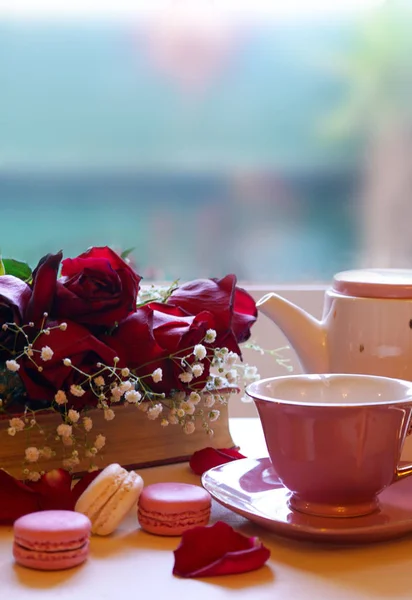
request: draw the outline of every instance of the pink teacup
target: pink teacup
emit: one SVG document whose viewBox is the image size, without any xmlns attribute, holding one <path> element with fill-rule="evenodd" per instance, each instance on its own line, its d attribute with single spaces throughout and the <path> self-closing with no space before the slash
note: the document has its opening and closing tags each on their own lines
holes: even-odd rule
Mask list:
<svg viewBox="0 0 412 600">
<path fill-rule="evenodd" d="M 389 485 L 412 473 L 412 465 L 400 467 L 399 462 L 412 411 L 412 382 L 370 375 L 327 374 L 323 375 L 297 375 L 264 379 L 251 384 L 246 391 L 255 402 L 262 425 L 271 462 L 282 483 L 291 491 L 289 502 L 291 508 L 306 513 L 325 516 L 353 517 L 371 513 L 379 508 L 377 495 Z"/>
</svg>

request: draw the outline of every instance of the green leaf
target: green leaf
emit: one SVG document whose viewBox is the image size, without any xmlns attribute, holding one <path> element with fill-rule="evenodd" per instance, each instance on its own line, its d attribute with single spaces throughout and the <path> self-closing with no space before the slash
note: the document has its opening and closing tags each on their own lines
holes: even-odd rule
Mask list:
<svg viewBox="0 0 412 600">
<path fill-rule="evenodd" d="M 0 276 L 5 275 L 6 273 L 4 264 L 2 259 L 0 256 Z"/>
<path fill-rule="evenodd" d="M 120 256 L 124 261 L 135 249 L 135 247 L 131 247 L 123 251 Z"/>
<path fill-rule="evenodd" d="M 6 258 L 1 260 L 4 270 L 4 274 L 12 275 L 26 282 L 30 281 L 32 276 L 32 271 L 30 267 L 27 263 L 13 259 L 8 259 Z"/>
</svg>

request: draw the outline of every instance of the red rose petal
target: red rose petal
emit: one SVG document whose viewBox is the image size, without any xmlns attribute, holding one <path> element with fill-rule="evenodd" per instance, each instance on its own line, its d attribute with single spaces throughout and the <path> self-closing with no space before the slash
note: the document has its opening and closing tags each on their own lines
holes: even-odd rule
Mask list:
<svg viewBox="0 0 412 600">
<path fill-rule="evenodd" d="M 216 449 L 211 447 L 207 447 L 196 452 L 190 457 L 189 465 L 193 472 L 199 475 L 201 475 L 208 470 L 214 467 L 246 457 L 235 449 L 228 448 Z"/>
<path fill-rule="evenodd" d="M 29 486 L 11 476 L 5 471 L 0 469 L 0 524 L 12 524 L 18 518 L 28 513 L 40 510 L 39 497 Z"/>
<path fill-rule="evenodd" d="M 28 486 L 39 495 L 40 510 L 73 510 L 74 504 L 71 490 L 72 482 L 72 477 L 68 471 L 61 469 L 55 469 L 46 473 L 36 482 L 26 482 Z"/>
<path fill-rule="evenodd" d="M 270 558 L 270 551 L 255 537 L 248 538 L 237 532 L 226 523 L 219 521 L 212 526 L 202 527 L 196 527 L 184 533 L 178 547 L 174 552 L 174 561 L 173 574 L 183 577 L 200 577 L 233 574 L 246 572 L 260 568 Z"/>
<path fill-rule="evenodd" d="M 95 478 L 101 471 L 97 470 L 86 474 L 81 479 L 77 481 L 71 491 L 72 498 L 73 502 L 73 505 L 75 505 L 78 499 L 88 486 Z"/>
</svg>

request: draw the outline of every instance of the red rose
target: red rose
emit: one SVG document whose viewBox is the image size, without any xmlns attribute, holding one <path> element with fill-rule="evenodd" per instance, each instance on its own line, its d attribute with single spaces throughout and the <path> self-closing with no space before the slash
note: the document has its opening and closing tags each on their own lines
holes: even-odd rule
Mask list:
<svg viewBox="0 0 412 600">
<path fill-rule="evenodd" d="M 57 391 L 61 389 L 65 389 L 68 399 L 68 406 L 79 410 L 86 406 L 94 406 L 97 402 L 95 395 L 84 386 L 87 393 L 80 397 L 72 396 L 69 392 L 70 385 L 84 383 L 85 377 L 72 367 L 64 365 L 63 360 L 68 357 L 74 366 L 86 373 L 95 373 L 97 361 L 109 365 L 114 365 L 115 352 L 84 327 L 76 323 L 68 321 L 66 331 L 51 328 L 49 335 L 41 334 L 33 345 L 34 354 L 32 358 L 36 364 L 27 356 L 22 358 L 19 374 L 25 386 L 28 396 L 31 400 L 52 401 Z M 49 346 L 53 351 L 53 355 L 50 360 L 42 361 L 39 352 L 44 346 Z M 46 326 L 51 327 L 57 323 L 49 322 Z M 42 367 L 40 372 L 36 366 Z"/>
<path fill-rule="evenodd" d="M 51 313 L 56 291 L 57 279 L 58 271 L 62 257 L 62 252 L 55 254 L 48 254 L 40 260 L 32 275 L 32 293 L 25 312 L 25 317 L 27 321 L 31 321 L 40 326 L 44 313 Z"/>
<path fill-rule="evenodd" d="M 236 287 L 236 275 L 228 275 L 221 279 L 200 279 L 189 282 L 177 288 L 169 297 L 168 303 L 181 308 L 188 314 L 195 315 L 203 311 L 209 311 L 214 317 L 217 336 L 215 345 L 219 347 L 226 347 L 239 355 L 241 354 L 238 344 L 247 340 L 250 335 L 250 329 L 257 317 L 257 310 L 255 302 L 251 296 L 243 289 Z"/>
<path fill-rule="evenodd" d="M 214 324 L 212 315 L 204 311 L 195 316 L 188 315 L 178 308 L 160 303 L 151 303 L 140 308 L 121 323 L 112 336 L 105 336 L 104 341 L 114 349 L 124 365 L 134 370 L 138 376 L 150 375 L 156 368 L 161 368 L 163 373 L 162 381 L 156 384 L 150 381 L 150 387 L 157 392 L 169 393 L 173 389 L 185 389 L 185 385 L 179 380 L 179 375 L 184 370 L 176 358 L 191 354 L 194 346 L 202 342 L 208 328 L 212 328 Z M 193 380 L 191 386 L 203 388 L 206 379 L 209 373 L 209 363 L 205 361 L 203 374 L 200 381 Z M 193 354 L 188 361 L 193 362 L 194 358 Z M 172 353 L 175 359 L 169 358 Z"/>
<path fill-rule="evenodd" d="M 2 275 L 0 278 L 0 347 L 13 348 L 19 349 L 19 347 L 25 343 L 23 336 L 19 336 L 18 343 L 15 344 L 15 334 L 8 329 L 4 330 L 1 326 L 6 323 L 15 323 L 18 325 L 22 325 L 23 316 L 31 296 L 31 291 L 29 286 L 21 280 L 11 275 Z M 0 360 L 3 361 L 13 358 L 8 351 L 0 351 Z"/>
<path fill-rule="evenodd" d="M 141 277 L 135 273 L 123 259 L 108 247 L 93 248 L 73 259 L 65 259 L 62 263 L 62 276 L 58 281 L 56 293 L 55 314 L 60 319 L 70 319 L 88 326 L 104 328 L 110 328 L 136 310 L 136 301 Z"/>
</svg>

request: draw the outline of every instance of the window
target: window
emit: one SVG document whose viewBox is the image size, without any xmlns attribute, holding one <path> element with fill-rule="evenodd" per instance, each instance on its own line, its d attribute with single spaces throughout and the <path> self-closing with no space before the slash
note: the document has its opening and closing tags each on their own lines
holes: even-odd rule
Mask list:
<svg viewBox="0 0 412 600">
<path fill-rule="evenodd" d="M 284 3 L 221 0 L 219 6 L 206 0 L 92 1 L 5 0 L 0 8 L 0 167 L 1 253 L 34 263 L 45 253 L 63 248 L 65 256 L 74 256 L 91 245 L 110 245 L 120 250 L 133 247 L 131 258 L 145 281 L 218 277 L 234 271 L 257 299 L 272 287 L 320 317 L 324 287 L 335 271 L 360 266 L 408 266 L 412 263 L 410 181 L 412 81 L 412 17 L 408 2 L 292 0 Z M 287 344 L 276 328 L 262 319 L 254 334 L 262 348 L 273 349 Z M 245 351 L 245 359 L 258 365 L 263 376 L 285 372 L 271 356 Z M 286 349 L 283 354 L 298 371 L 295 353 Z"/>
<path fill-rule="evenodd" d="M 395 12 L 377 2 L 346 2 L 294 1 L 276 10 L 267 2 L 220 3 L 225 10 L 217 11 L 214 3 L 205 1 L 133 3 L 127 2 L 37 2 L 12 0 L 0 14 L 0 80 L 2 84 L 0 119 L 0 199 L 2 227 L 1 252 L 35 263 L 43 253 L 63 248 L 66 255 L 75 255 L 90 245 L 108 244 L 120 249 L 134 247 L 132 258 L 145 279 L 187 279 L 236 272 L 240 280 L 262 285 L 327 282 L 339 270 L 365 264 L 372 266 L 403 266 L 410 263 L 410 163 L 411 90 L 410 13 L 403 2 Z"/>
</svg>

